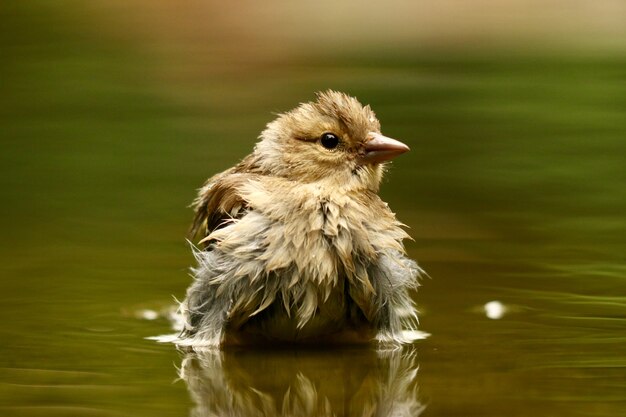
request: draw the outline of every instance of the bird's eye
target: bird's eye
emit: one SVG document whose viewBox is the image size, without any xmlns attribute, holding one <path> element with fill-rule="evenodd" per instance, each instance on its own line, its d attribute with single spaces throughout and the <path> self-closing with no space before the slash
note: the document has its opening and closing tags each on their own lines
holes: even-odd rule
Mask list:
<svg viewBox="0 0 626 417">
<path fill-rule="evenodd" d="M 321 145 L 327 149 L 334 149 L 338 146 L 340 141 L 336 134 L 330 133 L 325 133 L 320 137 L 320 141 Z"/>
</svg>

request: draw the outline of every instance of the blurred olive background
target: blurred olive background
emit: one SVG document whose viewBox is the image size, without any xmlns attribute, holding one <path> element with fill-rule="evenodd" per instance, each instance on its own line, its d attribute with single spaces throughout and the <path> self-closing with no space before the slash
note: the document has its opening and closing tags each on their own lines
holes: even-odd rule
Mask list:
<svg viewBox="0 0 626 417">
<path fill-rule="evenodd" d="M 432 335 L 417 345 L 419 400 L 428 405 L 422 415 L 617 416 L 626 414 L 626 3 L 620 0 L 580 1 L 487 0 L 475 1 L 306 2 L 126 1 L 31 0 L 0 4 L 0 251 L 0 414 L 36 416 L 83 415 L 165 416 L 189 414 L 193 404 L 184 382 L 175 382 L 181 357 L 174 347 L 143 339 L 172 331 L 161 314 L 183 297 L 192 260 L 184 236 L 192 213 L 187 207 L 205 178 L 234 164 L 251 150 L 261 129 L 278 113 L 313 98 L 315 91 L 331 88 L 345 91 L 372 105 L 382 123 L 384 133 L 409 143 L 413 151 L 395 161 L 381 192 L 415 239 L 406 248 L 429 274 L 416 298 L 422 312 L 421 327 Z M 333 361 L 302 354 L 306 377 L 331 390 L 341 382 L 315 372 Z M 258 354 L 243 371 L 254 374 L 258 363 L 267 375 L 291 375 L 281 361 Z M 333 359 L 368 369 L 374 360 L 365 353 Z M 483 306 L 490 301 L 500 302 L 505 312 L 497 321 L 486 317 Z M 334 409 L 335 415 L 353 415 L 348 409 Z"/>
</svg>

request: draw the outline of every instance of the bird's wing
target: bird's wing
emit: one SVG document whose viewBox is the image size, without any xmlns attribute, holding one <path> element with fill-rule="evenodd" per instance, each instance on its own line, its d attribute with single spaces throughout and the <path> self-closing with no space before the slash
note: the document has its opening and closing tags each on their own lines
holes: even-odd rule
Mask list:
<svg viewBox="0 0 626 417">
<path fill-rule="evenodd" d="M 239 191 L 240 186 L 258 177 L 260 173 L 255 159 L 252 154 L 234 167 L 227 170 L 208 179 L 200 189 L 197 196 L 192 205 L 195 211 L 194 218 L 188 234 L 191 239 L 199 235 L 202 240 L 215 230 L 235 219 L 241 218 L 250 208 L 249 204 L 241 195 Z"/>
<path fill-rule="evenodd" d="M 210 178 L 200 190 L 198 195 L 193 204 L 195 211 L 194 219 L 189 232 L 190 239 L 200 234 L 201 239 L 208 236 L 211 232 L 223 226 L 233 219 L 237 219 L 244 215 L 248 208 L 247 202 L 242 198 L 238 191 L 238 187 L 250 179 L 250 175 L 234 173 L 230 170 Z"/>
</svg>

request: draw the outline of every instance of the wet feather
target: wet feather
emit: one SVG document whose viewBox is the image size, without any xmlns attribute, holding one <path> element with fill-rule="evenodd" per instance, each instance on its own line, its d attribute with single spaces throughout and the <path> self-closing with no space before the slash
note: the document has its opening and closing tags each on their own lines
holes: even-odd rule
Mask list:
<svg viewBox="0 0 626 417">
<path fill-rule="evenodd" d="M 192 269 L 194 280 L 181 307 L 186 323 L 179 339 L 184 343 L 216 346 L 262 339 L 269 341 L 312 341 L 329 340 L 345 331 L 362 333 L 366 339 L 395 344 L 407 342 L 404 330 L 415 330 L 418 316 L 410 293 L 417 288 L 418 265 L 406 257 L 402 240 L 409 237 L 377 192 L 385 168 L 384 163 L 365 162 L 372 133 L 379 134 L 380 124 L 369 107 L 342 93 L 327 91 L 318 95 L 317 101 L 303 104 L 269 123 L 253 153 L 234 167 L 207 180 L 194 202 L 195 216 L 190 231 L 192 237 L 199 236 L 202 247 L 193 249 L 198 266 Z M 325 149 L 319 137 L 330 131 L 340 140 L 337 149 Z"/>
</svg>

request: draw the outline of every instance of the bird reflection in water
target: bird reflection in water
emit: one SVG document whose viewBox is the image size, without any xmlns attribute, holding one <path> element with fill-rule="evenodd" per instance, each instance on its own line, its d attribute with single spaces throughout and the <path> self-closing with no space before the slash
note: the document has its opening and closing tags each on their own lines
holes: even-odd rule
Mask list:
<svg viewBox="0 0 626 417">
<path fill-rule="evenodd" d="M 375 351 L 370 349 L 310 350 L 276 350 L 186 351 L 180 367 L 180 376 L 186 383 L 195 406 L 189 415 L 195 417 L 224 416 L 417 416 L 426 408 L 418 399 L 417 374 L 417 350 L 411 346 L 391 351 Z"/>
</svg>

